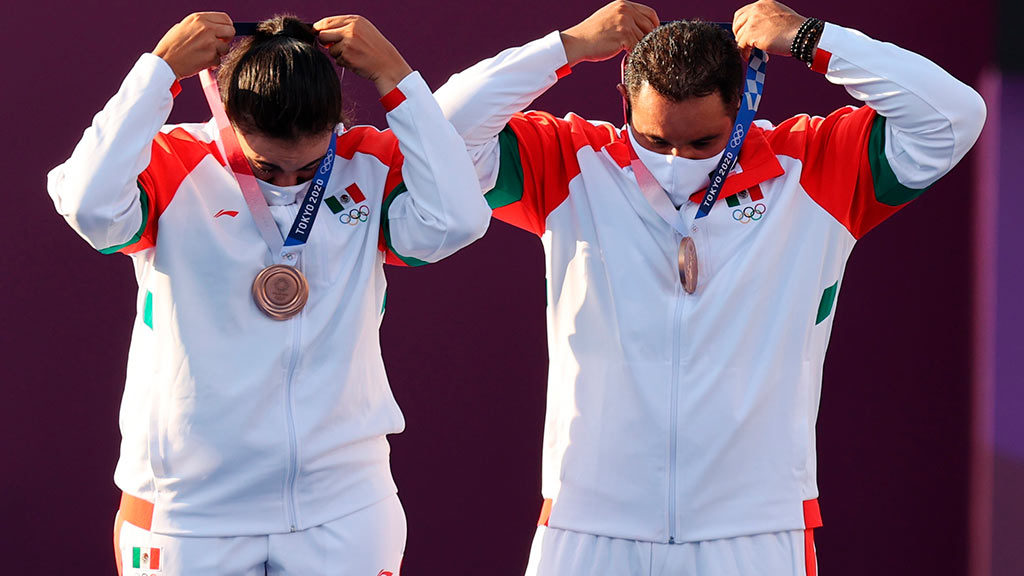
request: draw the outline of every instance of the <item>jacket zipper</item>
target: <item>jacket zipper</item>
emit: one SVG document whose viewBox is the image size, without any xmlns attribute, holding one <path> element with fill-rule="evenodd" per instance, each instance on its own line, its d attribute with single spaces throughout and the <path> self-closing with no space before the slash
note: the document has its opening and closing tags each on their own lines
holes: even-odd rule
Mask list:
<svg viewBox="0 0 1024 576">
<path fill-rule="evenodd" d="M 293 398 L 292 390 L 294 373 L 297 365 L 301 347 L 301 327 L 304 311 L 300 311 L 291 321 L 293 330 L 291 355 L 286 375 L 285 386 L 285 403 L 288 443 L 289 443 L 288 466 L 286 474 L 285 495 L 285 505 L 289 532 L 296 532 L 298 528 L 295 498 L 295 486 L 298 472 L 297 437 L 295 426 Z M 293 253 L 294 258 L 286 258 L 285 264 L 299 267 L 301 255 Z M 289 217 L 294 219 L 294 214 Z"/>
<path fill-rule="evenodd" d="M 292 392 L 293 377 L 299 354 L 300 346 L 302 313 L 301 312 L 293 319 L 293 347 L 285 384 L 285 392 L 286 418 L 288 430 L 289 450 L 289 461 L 286 482 L 286 507 L 288 524 L 290 532 L 297 532 L 297 526 L 295 496 L 295 486 L 298 465 L 297 458 L 297 441 L 295 428 Z"/>
<path fill-rule="evenodd" d="M 680 324 L 682 314 L 684 293 L 680 283 L 676 281 L 675 292 L 676 292 L 672 343 L 672 374 L 670 386 L 670 419 L 669 442 L 669 500 L 668 504 L 669 540 L 670 545 L 675 543 L 676 521 L 676 467 L 678 411 L 680 349 L 682 336 Z M 681 240 L 681 236 L 675 235 L 674 237 L 677 243 Z"/>
</svg>

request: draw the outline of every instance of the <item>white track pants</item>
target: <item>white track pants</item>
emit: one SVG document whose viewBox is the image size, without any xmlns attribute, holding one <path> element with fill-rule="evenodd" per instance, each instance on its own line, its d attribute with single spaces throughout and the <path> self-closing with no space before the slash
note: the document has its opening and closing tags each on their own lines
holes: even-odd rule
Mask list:
<svg viewBox="0 0 1024 576">
<path fill-rule="evenodd" d="M 124 499 L 115 521 L 114 544 L 120 576 L 398 576 L 406 540 L 406 519 L 399 498 L 395 495 L 378 503 L 323 525 L 292 533 L 237 537 L 203 537 L 169 536 L 150 532 L 145 513 L 138 513 L 138 503 L 126 507 Z"/>
<path fill-rule="evenodd" d="M 539 526 L 533 542 L 526 576 L 816 576 L 816 562 L 812 542 L 808 549 L 805 530 L 799 530 L 691 543 L 667 544 L 611 538 Z"/>
</svg>

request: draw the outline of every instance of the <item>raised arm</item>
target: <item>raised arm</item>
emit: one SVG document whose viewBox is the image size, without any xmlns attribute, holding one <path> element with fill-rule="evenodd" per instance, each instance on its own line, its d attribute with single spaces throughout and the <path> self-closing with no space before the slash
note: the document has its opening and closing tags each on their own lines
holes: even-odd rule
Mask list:
<svg viewBox="0 0 1024 576">
<path fill-rule="evenodd" d="M 167 138 L 160 130 L 171 111 L 176 81 L 217 63 L 227 48 L 235 32 L 230 19 L 225 13 L 192 13 L 166 33 L 152 53 L 144 54 L 126 77 L 119 90 L 96 116 L 67 161 L 48 174 L 48 190 L 57 210 L 81 236 L 97 249 L 106 252 L 136 248 L 152 246 L 158 191 L 145 173 L 154 161 L 153 155 L 166 156 L 174 146 L 154 147 L 154 141 Z"/>
<path fill-rule="evenodd" d="M 482 236 L 486 232 L 491 212 L 479 192 L 476 176 L 462 140 L 443 115 L 428 87 L 419 74 L 413 71 L 392 44 L 367 19 L 357 16 L 337 16 L 320 20 L 313 27 L 319 31 L 319 41 L 327 46 L 339 64 L 374 82 L 386 108 L 388 125 L 398 141 L 401 156 L 393 161 L 401 163 L 401 177 L 386 193 L 382 231 L 388 248 L 407 264 L 438 261 Z"/>
<path fill-rule="evenodd" d="M 808 54 L 815 70 L 825 74 L 828 81 L 845 87 L 849 94 L 867 105 L 859 110 L 842 110 L 824 118 L 791 121 L 777 127 L 773 147 L 792 150 L 806 157 L 808 191 L 829 190 L 818 199 L 858 237 L 904 204 L 913 199 L 950 170 L 961 160 L 978 138 L 985 121 L 986 106 L 978 93 L 926 58 L 888 43 L 874 40 L 857 31 L 825 23 L 817 47 Z M 774 54 L 789 55 L 794 36 L 807 19 L 773 0 L 762 0 L 738 10 L 733 23 L 740 48 L 756 46 Z"/>
<path fill-rule="evenodd" d="M 555 32 L 521 47 L 510 48 L 453 76 L 435 94 L 444 112 L 470 148 L 490 142 L 504 129 L 512 115 L 525 109 L 559 79 L 569 73 L 572 66 L 583 61 L 602 61 L 611 58 L 632 46 L 659 23 L 656 13 L 648 7 L 631 2 L 617 0 L 600 9 L 585 20 L 563 32 Z"/>
<path fill-rule="evenodd" d="M 566 191 L 567 178 L 576 170 L 572 129 L 569 122 L 544 113 L 519 114 L 579 62 L 606 60 L 630 47 L 658 24 L 657 14 L 650 8 L 636 3 L 617 0 L 600 9 L 581 23 L 562 32 L 555 32 L 520 47 L 508 49 L 453 76 L 434 94 L 445 114 L 465 141 L 476 169 L 481 189 L 489 192 L 487 198 L 497 217 L 522 228 L 538 233 L 543 232 L 545 217 Z"/>
</svg>

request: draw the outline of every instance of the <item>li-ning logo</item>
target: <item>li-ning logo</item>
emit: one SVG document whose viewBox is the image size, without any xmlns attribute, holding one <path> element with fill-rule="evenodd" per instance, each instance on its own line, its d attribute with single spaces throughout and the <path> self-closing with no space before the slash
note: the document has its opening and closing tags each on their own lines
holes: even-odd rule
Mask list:
<svg viewBox="0 0 1024 576">
<path fill-rule="evenodd" d="M 759 203 L 753 206 L 747 206 L 741 209 L 739 207 L 732 212 L 733 219 L 743 224 L 759 221 L 762 218 L 766 211 L 766 207 L 763 203 Z"/>
<path fill-rule="evenodd" d="M 370 213 L 370 207 L 363 205 L 357 209 L 353 208 L 339 216 L 340 223 L 356 226 L 361 222 L 365 222 L 368 220 Z"/>
<path fill-rule="evenodd" d="M 214 215 L 214 219 L 222 216 L 237 217 L 239 211 L 227 210 L 220 210 Z"/>
</svg>

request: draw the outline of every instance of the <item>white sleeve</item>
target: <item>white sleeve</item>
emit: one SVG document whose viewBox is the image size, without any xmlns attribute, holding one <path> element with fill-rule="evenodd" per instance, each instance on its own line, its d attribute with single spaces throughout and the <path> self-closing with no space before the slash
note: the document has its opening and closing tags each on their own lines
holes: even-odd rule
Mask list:
<svg viewBox="0 0 1024 576">
<path fill-rule="evenodd" d="M 465 70 L 450 77 L 446 84 L 434 93 L 445 115 L 463 138 L 476 169 L 481 188 L 487 191 L 494 186 L 498 173 L 500 153 L 497 138 L 514 114 L 523 110 L 558 81 L 558 71 L 566 69 L 567 60 L 559 32 L 555 31 L 523 46 L 508 49 Z"/>
<path fill-rule="evenodd" d="M 899 182 L 908 188 L 920 190 L 932 184 L 959 162 L 979 137 L 986 115 L 986 105 L 979 94 L 926 58 L 891 44 L 874 40 L 857 31 L 830 24 L 826 24 L 817 48 L 831 55 L 827 68 L 826 78 L 833 83 L 844 86 L 853 97 L 863 102 L 886 119 L 884 153 Z"/>
<path fill-rule="evenodd" d="M 407 191 L 396 196 L 387 208 L 391 248 L 398 256 L 430 262 L 440 260 L 481 237 L 487 230 L 491 212 L 480 192 L 474 170 L 463 141 L 443 115 L 429 88 L 417 71 L 399 82 L 397 89 L 406 99 L 387 113 L 387 123 L 397 139 L 403 157 L 402 178 Z"/>
<path fill-rule="evenodd" d="M 49 172 L 47 186 L 56 209 L 68 222 L 74 230 L 98 250 L 107 251 L 129 242 L 140 233 L 146 217 L 136 179 L 149 165 L 151 144 L 170 114 L 173 98 L 171 90 L 176 78 L 171 68 L 164 60 L 152 54 L 143 54 L 126 77 L 118 91 L 95 117 L 67 161 Z"/>
</svg>

